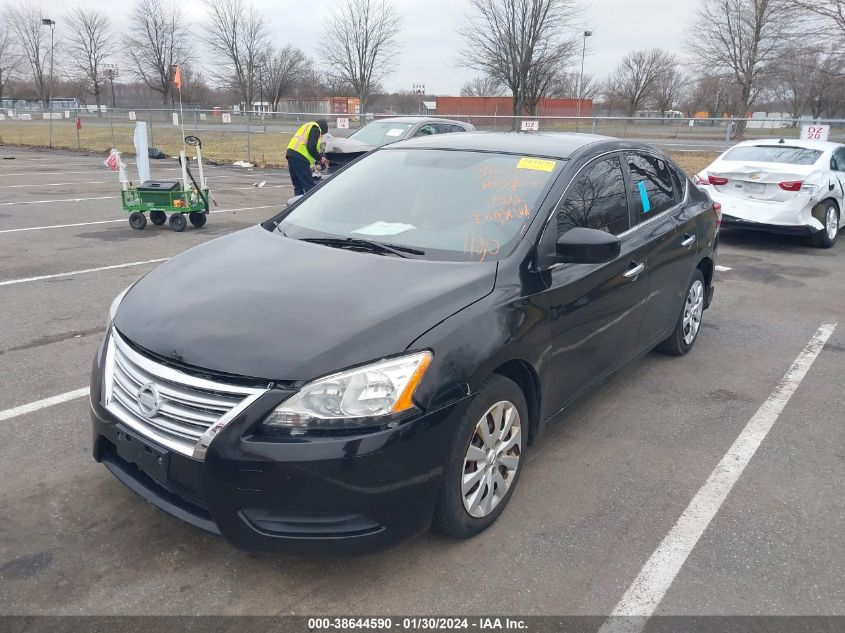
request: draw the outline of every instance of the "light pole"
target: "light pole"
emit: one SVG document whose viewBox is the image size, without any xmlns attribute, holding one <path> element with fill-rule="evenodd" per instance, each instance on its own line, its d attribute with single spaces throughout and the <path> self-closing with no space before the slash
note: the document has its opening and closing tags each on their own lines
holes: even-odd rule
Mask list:
<svg viewBox="0 0 845 633">
<path fill-rule="evenodd" d="M 54 53 L 54 34 L 56 22 L 54 20 L 46 18 L 42 18 L 42 26 L 49 26 L 51 30 L 50 64 L 49 102 L 50 107 L 49 134 L 48 146 L 52 149 L 52 131 L 53 109 L 53 87 Z"/>
<path fill-rule="evenodd" d="M 581 65 L 578 84 L 577 97 L 578 101 L 577 112 L 578 119 L 580 119 L 581 113 L 581 107 L 583 87 L 584 64 L 585 60 L 586 44 L 587 38 L 593 35 L 593 31 L 585 30 L 583 33 L 583 41 Z"/>
<path fill-rule="evenodd" d="M 425 93 L 425 84 L 421 83 L 414 83 L 413 86 L 413 92 L 417 95 L 419 99 L 418 108 L 418 114 L 422 115 L 423 100 Z"/>
<path fill-rule="evenodd" d="M 112 100 L 112 110 L 116 109 L 116 102 L 114 88 L 114 80 L 119 77 L 119 70 L 116 64 L 108 63 L 103 65 L 104 71 L 104 76 L 109 80 Z"/>
</svg>

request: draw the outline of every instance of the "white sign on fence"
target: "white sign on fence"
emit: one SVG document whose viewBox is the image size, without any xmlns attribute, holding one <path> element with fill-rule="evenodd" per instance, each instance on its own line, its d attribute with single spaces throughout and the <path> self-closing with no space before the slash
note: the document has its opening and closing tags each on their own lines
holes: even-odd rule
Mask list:
<svg viewBox="0 0 845 633">
<path fill-rule="evenodd" d="M 1 121 L 5 120 L 6 116 L 5 114 L 0 113 L 0 121 Z"/>
<path fill-rule="evenodd" d="M 172 123 L 175 127 L 179 125 L 179 117 L 178 113 L 174 112 L 173 114 L 172 112 Z"/>
<path fill-rule="evenodd" d="M 229 113 L 222 113 L 222 119 L 223 123 L 231 123 L 231 114 Z"/>
<path fill-rule="evenodd" d="M 346 117 L 338 117 L 336 123 L 336 125 L 337 129 L 349 129 L 349 119 Z"/>
<path fill-rule="evenodd" d="M 134 111 L 130 111 L 128 112 L 129 120 L 132 121 L 136 121 L 136 112 Z"/>
<path fill-rule="evenodd" d="M 803 125 L 801 131 L 801 140 L 807 140 L 828 141 L 830 130 L 830 125 Z"/>
<path fill-rule="evenodd" d="M 207 119 L 207 114 L 205 113 L 200 113 L 200 120 L 202 121 L 206 121 Z"/>
<path fill-rule="evenodd" d="M 523 120 L 521 123 L 521 131 L 539 131 L 539 120 Z"/>
<path fill-rule="evenodd" d="M 70 111 L 66 110 L 64 112 L 64 117 L 65 119 L 69 119 L 70 117 Z"/>
</svg>

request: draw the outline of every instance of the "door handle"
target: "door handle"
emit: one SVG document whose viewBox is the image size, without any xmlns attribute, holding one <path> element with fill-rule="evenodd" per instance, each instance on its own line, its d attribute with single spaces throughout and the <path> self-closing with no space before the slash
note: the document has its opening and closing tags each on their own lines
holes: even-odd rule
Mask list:
<svg viewBox="0 0 845 633">
<path fill-rule="evenodd" d="M 683 241 L 682 240 L 681 245 L 688 248 L 692 246 L 695 242 L 697 238 L 696 237 L 695 235 L 687 235 Z"/>
<path fill-rule="evenodd" d="M 636 280 L 641 273 L 645 270 L 645 266 L 643 263 L 639 263 L 639 264 L 623 273 L 623 276 L 627 279 L 632 280 Z"/>
</svg>

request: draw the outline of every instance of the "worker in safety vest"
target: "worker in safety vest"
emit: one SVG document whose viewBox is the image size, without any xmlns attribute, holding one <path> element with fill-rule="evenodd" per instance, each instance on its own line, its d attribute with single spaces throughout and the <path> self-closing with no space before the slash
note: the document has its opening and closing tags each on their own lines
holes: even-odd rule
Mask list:
<svg viewBox="0 0 845 633">
<path fill-rule="evenodd" d="M 321 136 L 329 131 L 327 120 L 321 119 L 314 122 L 307 122 L 299 128 L 287 147 L 286 158 L 295 196 L 302 195 L 315 186 L 311 169 L 318 161 L 323 165 L 327 165 L 328 161 L 322 154 Z"/>
</svg>

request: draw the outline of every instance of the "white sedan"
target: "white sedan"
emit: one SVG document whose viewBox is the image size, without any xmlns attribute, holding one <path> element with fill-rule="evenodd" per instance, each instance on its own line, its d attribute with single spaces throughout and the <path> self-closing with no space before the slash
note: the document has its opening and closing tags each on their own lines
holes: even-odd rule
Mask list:
<svg viewBox="0 0 845 633">
<path fill-rule="evenodd" d="M 834 244 L 845 219 L 845 145 L 829 142 L 774 139 L 742 142 L 729 149 L 692 180 L 708 192 L 713 200 L 722 204 L 722 225 L 797 235 L 810 235 L 816 246 L 828 248 Z"/>
</svg>

